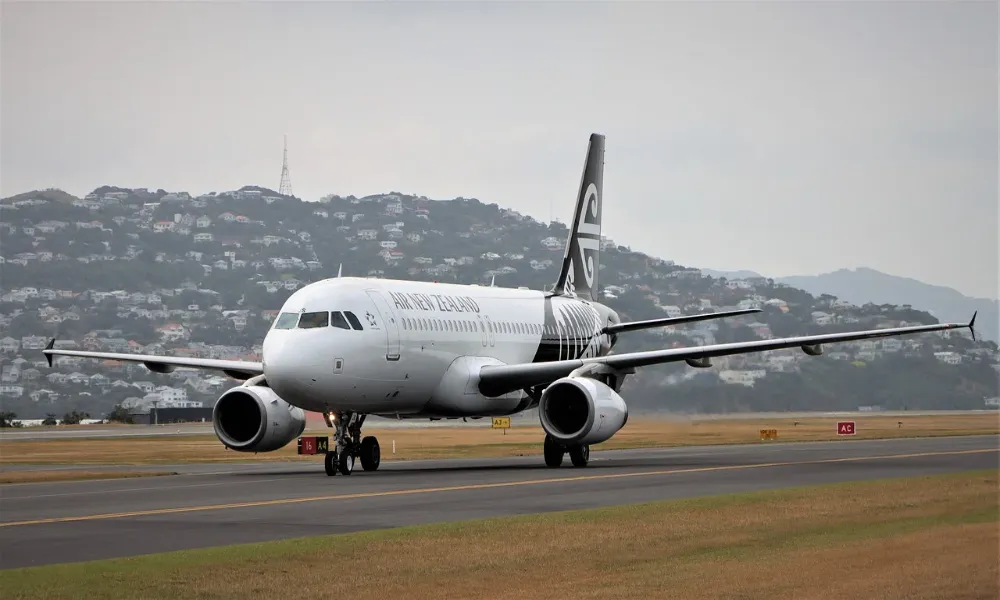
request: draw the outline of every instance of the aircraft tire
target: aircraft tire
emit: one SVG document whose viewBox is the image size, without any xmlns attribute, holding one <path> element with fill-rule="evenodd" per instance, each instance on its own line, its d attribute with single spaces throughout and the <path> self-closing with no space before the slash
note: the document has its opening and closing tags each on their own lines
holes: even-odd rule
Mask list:
<svg viewBox="0 0 1000 600">
<path fill-rule="evenodd" d="M 368 436 L 362 439 L 360 447 L 360 458 L 362 467 L 366 471 L 376 471 L 380 464 L 380 446 L 376 436 Z"/>
<path fill-rule="evenodd" d="M 565 452 L 564 448 L 549 436 L 547 434 L 544 439 L 543 450 L 546 465 L 551 468 L 556 468 L 562 465 Z"/>
<path fill-rule="evenodd" d="M 324 460 L 324 464 L 326 475 L 331 476 L 336 476 L 338 469 L 337 451 L 330 451 L 325 454 Z"/>
<path fill-rule="evenodd" d="M 355 460 L 354 456 L 350 451 L 346 451 L 339 455 L 338 465 L 340 473 L 344 475 L 350 475 L 353 471 Z"/>
<path fill-rule="evenodd" d="M 569 453 L 571 461 L 574 467 L 586 467 L 589 461 L 589 453 L 590 455 L 589 445 L 580 445 L 569 448 Z"/>
</svg>

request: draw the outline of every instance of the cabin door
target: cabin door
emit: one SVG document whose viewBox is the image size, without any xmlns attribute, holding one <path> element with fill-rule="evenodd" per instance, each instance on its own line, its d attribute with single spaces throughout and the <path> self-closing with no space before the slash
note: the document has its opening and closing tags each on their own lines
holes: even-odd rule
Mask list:
<svg viewBox="0 0 1000 600">
<path fill-rule="evenodd" d="M 386 359 L 392 361 L 397 361 L 400 357 L 400 341 L 398 323 L 395 315 L 391 308 L 382 295 L 376 290 L 367 290 L 366 292 L 376 306 L 378 319 L 376 326 L 381 325 L 381 328 L 385 330 L 386 340 Z"/>
</svg>

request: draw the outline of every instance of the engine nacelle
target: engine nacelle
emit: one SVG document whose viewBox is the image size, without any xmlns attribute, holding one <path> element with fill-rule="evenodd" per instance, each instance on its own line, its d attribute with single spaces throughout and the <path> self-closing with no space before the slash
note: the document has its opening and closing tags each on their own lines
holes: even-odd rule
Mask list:
<svg viewBox="0 0 1000 600">
<path fill-rule="evenodd" d="M 268 452 L 281 448 L 302 434 L 306 425 L 306 416 L 304 411 L 285 402 L 269 387 L 258 385 L 244 385 L 227 390 L 216 403 L 213 412 L 213 423 L 216 435 L 226 447 L 243 452 Z"/>
<path fill-rule="evenodd" d="M 615 391 L 600 381 L 584 377 L 564 377 L 550 384 L 542 393 L 538 408 L 541 425 L 546 433 L 563 444 L 596 444 L 608 440 L 627 423 L 628 411 L 625 402 Z"/>
</svg>

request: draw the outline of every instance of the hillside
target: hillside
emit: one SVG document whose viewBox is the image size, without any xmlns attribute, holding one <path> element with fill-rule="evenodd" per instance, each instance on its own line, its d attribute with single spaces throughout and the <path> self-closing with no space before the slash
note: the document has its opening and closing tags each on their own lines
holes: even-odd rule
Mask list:
<svg viewBox="0 0 1000 600">
<path fill-rule="evenodd" d="M 996 341 L 1000 339 L 1000 304 L 996 299 L 971 298 L 949 287 L 928 284 L 911 278 L 901 277 L 862 267 L 855 269 L 843 269 L 815 276 L 795 276 L 780 278 L 776 280 L 817 295 L 825 293 L 837 296 L 855 304 L 873 303 L 880 304 L 908 304 L 921 310 L 926 310 L 942 321 L 962 321 L 968 319 L 975 311 L 979 311 L 978 329 L 984 338 Z"/>
<path fill-rule="evenodd" d="M 321 203 L 308 203 L 250 185 L 237 191 L 192 196 L 186 193 L 103 187 L 83 198 L 56 196 L 51 192 L 21 195 L 0 201 L 0 274 L 4 283 L 0 304 L 3 407 L 27 419 L 79 409 L 100 416 L 120 402 L 143 409 L 151 405 L 210 405 L 234 380 L 185 369 L 161 376 L 138 366 L 60 358 L 50 370 L 39 350 L 55 335 L 60 347 L 234 358 L 259 359 L 259 344 L 282 302 L 301 285 L 334 275 L 342 263 L 344 274 L 470 283 L 547 288 L 554 282 L 568 230 L 561 223 L 544 223 L 475 199 L 432 200 L 392 193 L 362 198 L 329 196 Z M 724 358 L 705 371 L 674 364 L 643 369 L 627 381 L 623 393 L 634 411 L 853 410 L 870 404 L 890 408 L 982 408 L 984 397 L 997 396 L 996 345 L 971 342 L 967 333 L 945 333 L 829 346 L 825 356 L 811 359 L 798 349 Z M 600 283 L 607 302 L 627 320 L 755 306 L 765 309 L 760 315 L 622 335 L 616 352 L 935 322 L 929 313 L 893 305 L 854 305 L 761 278 L 733 279 L 702 277 L 701 272 L 603 240 Z"/>
</svg>

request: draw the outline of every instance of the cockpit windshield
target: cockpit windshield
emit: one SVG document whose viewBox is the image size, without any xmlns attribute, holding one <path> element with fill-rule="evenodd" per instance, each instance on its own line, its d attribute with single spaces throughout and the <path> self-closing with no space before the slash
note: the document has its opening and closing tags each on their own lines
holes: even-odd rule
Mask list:
<svg viewBox="0 0 1000 600">
<path fill-rule="evenodd" d="M 329 326 L 329 312 L 312 312 L 310 313 L 302 313 L 298 322 L 298 327 L 303 329 L 308 328 L 326 327 Z"/>
<path fill-rule="evenodd" d="M 290 329 L 294 328 L 300 316 L 296 313 L 285 312 L 280 314 L 275 323 L 274 329 Z"/>
<path fill-rule="evenodd" d="M 360 322 L 353 312 L 349 311 L 344 311 L 345 316 L 355 330 L 362 330 L 363 328 Z"/>
<path fill-rule="evenodd" d="M 364 330 L 358 318 L 350 311 L 339 312 L 341 311 L 328 312 L 324 311 L 303 313 L 285 312 L 280 314 L 272 328 L 277 329 L 298 329 L 319 328 L 331 326 L 347 330 Z"/>
<path fill-rule="evenodd" d="M 351 329 L 351 328 L 344 316 L 341 312 L 332 312 L 331 326 L 347 330 Z"/>
</svg>

